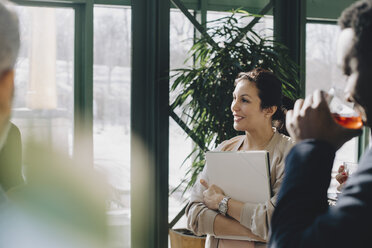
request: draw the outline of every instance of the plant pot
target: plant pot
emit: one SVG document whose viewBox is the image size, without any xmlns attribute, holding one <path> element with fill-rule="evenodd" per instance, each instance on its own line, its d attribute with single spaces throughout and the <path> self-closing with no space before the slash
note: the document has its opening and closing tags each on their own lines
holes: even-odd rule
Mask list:
<svg viewBox="0 0 372 248">
<path fill-rule="evenodd" d="M 169 232 L 171 244 L 171 248 L 204 248 L 205 244 L 206 236 L 197 236 L 195 235 L 190 231 L 186 229 L 169 229 Z"/>
</svg>

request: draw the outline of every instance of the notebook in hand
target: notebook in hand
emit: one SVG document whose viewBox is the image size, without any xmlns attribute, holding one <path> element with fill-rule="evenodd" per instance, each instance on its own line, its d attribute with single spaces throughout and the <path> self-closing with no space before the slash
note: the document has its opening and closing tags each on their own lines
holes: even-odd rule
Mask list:
<svg viewBox="0 0 372 248">
<path fill-rule="evenodd" d="M 224 191 L 226 195 L 234 199 L 242 202 L 259 203 L 264 203 L 271 199 L 270 168 L 269 153 L 266 151 L 241 151 L 237 152 L 206 152 L 206 159 L 207 163 L 206 168 L 206 174 L 208 175 L 209 185 L 214 184 L 218 186 Z M 250 240 L 249 238 L 236 236 L 224 236 L 220 238 L 246 240 Z"/>
</svg>

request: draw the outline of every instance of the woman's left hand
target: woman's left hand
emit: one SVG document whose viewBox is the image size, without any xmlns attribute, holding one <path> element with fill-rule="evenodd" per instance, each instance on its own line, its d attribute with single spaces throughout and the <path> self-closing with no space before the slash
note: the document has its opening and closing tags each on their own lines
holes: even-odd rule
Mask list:
<svg viewBox="0 0 372 248">
<path fill-rule="evenodd" d="M 221 201 L 225 196 L 223 190 L 216 185 L 213 185 L 209 186 L 207 182 L 205 180 L 201 179 L 200 182 L 203 186 L 207 188 L 203 193 L 203 197 L 204 203 L 209 209 L 213 210 L 217 210 L 218 208 L 218 206 Z"/>
</svg>

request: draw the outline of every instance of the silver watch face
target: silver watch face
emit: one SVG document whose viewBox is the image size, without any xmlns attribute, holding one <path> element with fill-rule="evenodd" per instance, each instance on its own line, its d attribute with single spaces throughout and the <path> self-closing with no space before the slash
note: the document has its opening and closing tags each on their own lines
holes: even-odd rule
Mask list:
<svg viewBox="0 0 372 248">
<path fill-rule="evenodd" d="M 218 209 L 220 213 L 225 214 L 226 214 L 227 210 L 227 204 L 225 203 L 220 202 L 219 205 Z"/>
</svg>

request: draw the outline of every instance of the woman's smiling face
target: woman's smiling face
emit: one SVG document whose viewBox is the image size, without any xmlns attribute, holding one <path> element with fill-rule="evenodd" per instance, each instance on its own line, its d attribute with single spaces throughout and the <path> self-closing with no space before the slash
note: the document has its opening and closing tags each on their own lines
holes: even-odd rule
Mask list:
<svg viewBox="0 0 372 248">
<path fill-rule="evenodd" d="M 245 79 L 238 82 L 233 93 L 233 100 L 231 106 L 231 110 L 233 114 L 234 118 L 234 129 L 238 131 L 247 131 L 254 130 L 262 126 L 268 120 L 266 110 L 261 108 L 261 101 L 258 94 L 259 93 L 255 83 Z M 269 119 L 271 123 L 271 119 L 269 118 Z"/>
</svg>

